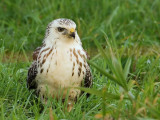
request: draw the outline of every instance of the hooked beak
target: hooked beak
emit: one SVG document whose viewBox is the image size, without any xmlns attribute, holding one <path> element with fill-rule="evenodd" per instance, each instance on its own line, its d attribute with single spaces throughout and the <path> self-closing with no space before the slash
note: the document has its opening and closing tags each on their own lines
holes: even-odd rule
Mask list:
<svg viewBox="0 0 160 120">
<path fill-rule="evenodd" d="M 76 29 L 72 28 L 71 27 L 69 36 L 74 38 L 75 40 L 75 30 Z"/>
</svg>

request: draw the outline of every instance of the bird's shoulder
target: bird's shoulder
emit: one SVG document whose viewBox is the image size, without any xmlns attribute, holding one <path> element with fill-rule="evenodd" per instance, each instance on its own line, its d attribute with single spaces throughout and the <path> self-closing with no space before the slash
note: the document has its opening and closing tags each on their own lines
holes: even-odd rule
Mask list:
<svg viewBox="0 0 160 120">
<path fill-rule="evenodd" d="M 37 58 L 42 48 L 46 46 L 45 44 L 44 44 L 40 46 L 35 49 L 32 55 L 33 60 L 37 60 Z"/>
<path fill-rule="evenodd" d="M 88 60 L 90 60 L 90 56 L 87 52 L 87 51 L 84 50 L 84 51 L 86 55 Z"/>
</svg>

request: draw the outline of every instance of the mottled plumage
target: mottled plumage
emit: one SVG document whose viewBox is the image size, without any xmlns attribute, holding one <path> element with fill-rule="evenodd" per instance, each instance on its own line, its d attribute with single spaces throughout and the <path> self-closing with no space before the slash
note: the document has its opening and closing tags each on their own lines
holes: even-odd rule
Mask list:
<svg viewBox="0 0 160 120">
<path fill-rule="evenodd" d="M 86 60 L 87 58 L 86 52 L 82 49 L 82 44 L 76 30 L 76 25 L 72 20 L 66 19 L 56 19 L 49 24 L 46 30 L 45 39 L 44 37 L 43 45 L 35 50 L 33 54 L 33 60 L 34 60 L 29 70 L 28 69 L 27 87 L 30 89 L 36 89 L 37 94 L 39 94 L 43 102 L 45 102 L 48 96 L 58 99 L 59 99 L 59 93 L 61 93 L 63 97 L 61 98 L 65 99 L 68 91 L 69 93 L 68 104 L 73 104 L 73 103 L 81 93 L 81 91 L 72 87 L 79 87 L 84 84 L 84 87 L 91 87 L 92 83 L 92 78 L 89 65 L 88 64 Z"/>
</svg>

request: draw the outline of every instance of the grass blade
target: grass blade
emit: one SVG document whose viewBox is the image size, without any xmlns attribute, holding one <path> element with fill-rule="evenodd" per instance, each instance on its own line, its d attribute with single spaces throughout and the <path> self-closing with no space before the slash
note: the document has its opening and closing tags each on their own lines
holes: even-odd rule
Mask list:
<svg viewBox="0 0 160 120">
<path fill-rule="evenodd" d="M 94 67 L 100 72 L 104 75 L 106 76 L 111 80 L 115 82 L 121 86 L 123 86 L 115 77 L 111 75 L 101 68 L 97 66 L 97 65 L 90 61 L 87 62 Z"/>
<path fill-rule="evenodd" d="M 127 78 L 131 64 L 131 60 L 132 62 L 131 58 L 128 58 L 128 59 L 125 65 L 124 71 L 124 75 L 125 79 Z"/>
<path fill-rule="evenodd" d="M 120 97 L 121 96 L 110 93 L 107 92 L 105 88 L 105 91 L 104 89 L 102 90 L 98 90 L 91 88 L 93 89 L 89 88 L 79 87 L 77 88 L 88 93 L 93 94 L 99 97 L 104 97 L 104 93 L 105 95 L 106 100 L 107 99 L 111 98 L 109 99 L 120 99 Z"/>
</svg>

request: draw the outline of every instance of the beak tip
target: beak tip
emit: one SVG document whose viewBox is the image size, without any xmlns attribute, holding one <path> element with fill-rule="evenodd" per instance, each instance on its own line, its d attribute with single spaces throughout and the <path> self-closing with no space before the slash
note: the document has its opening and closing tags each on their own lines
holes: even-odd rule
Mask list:
<svg viewBox="0 0 160 120">
<path fill-rule="evenodd" d="M 75 39 L 75 32 L 73 32 L 69 35 Z"/>
</svg>

